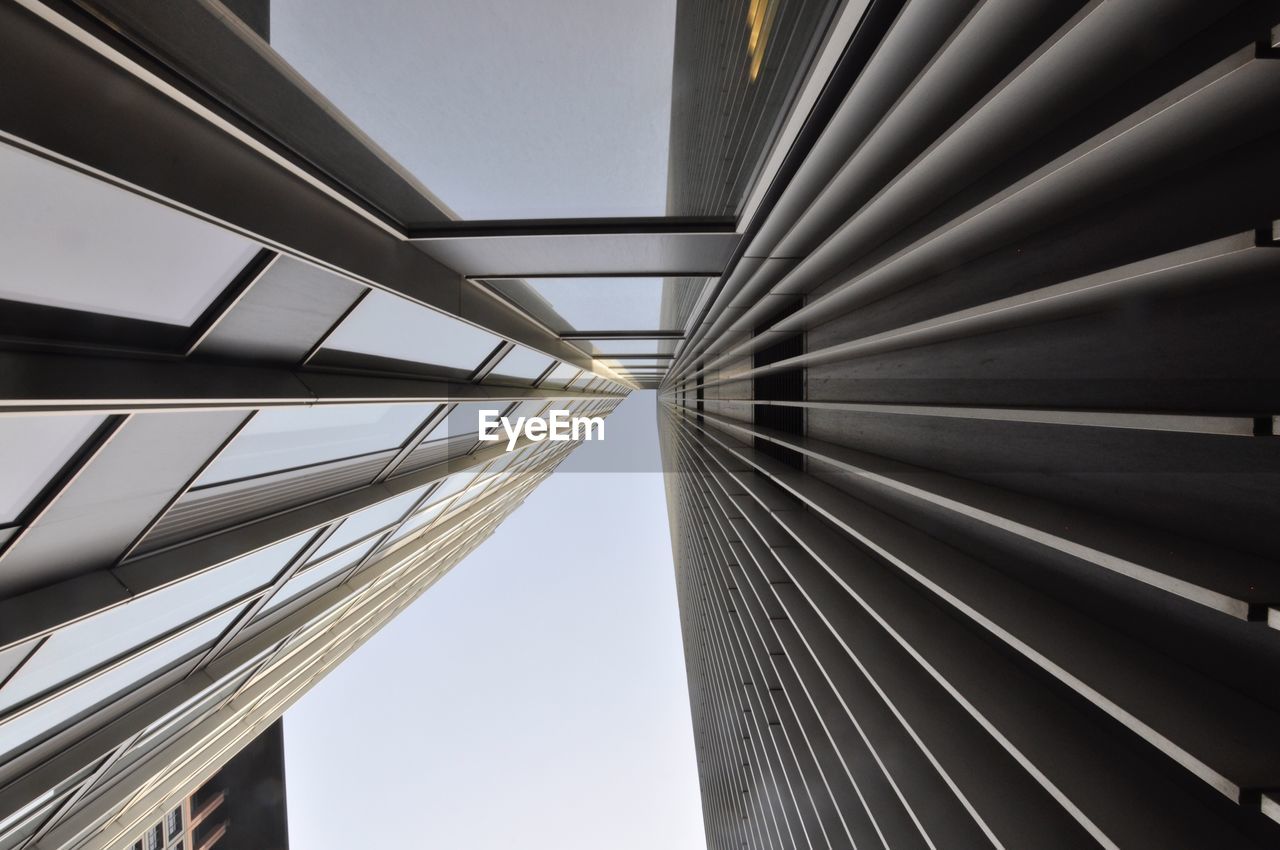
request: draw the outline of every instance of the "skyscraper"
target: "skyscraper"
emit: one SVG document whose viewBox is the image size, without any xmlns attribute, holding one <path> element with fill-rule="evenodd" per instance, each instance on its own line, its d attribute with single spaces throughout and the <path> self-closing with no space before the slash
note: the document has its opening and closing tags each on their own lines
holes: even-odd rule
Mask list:
<svg viewBox="0 0 1280 850">
<path fill-rule="evenodd" d="M 527 177 L 553 189 L 523 206 L 486 193 L 461 214 L 350 117 L 360 98 L 308 72 L 294 34 L 265 1 L 14 0 L 0 6 L 0 469 L 0 850 L 124 847 L 196 789 L 318 679 L 479 544 L 574 445 L 526 439 L 514 451 L 478 440 L 479 412 L 607 414 L 630 389 L 656 387 L 708 844 L 712 848 L 1266 848 L 1280 843 L 1280 607 L 1276 433 L 1280 96 L 1276 0 L 680 0 L 675 9 L 668 165 L 645 199 L 590 195 L 577 178 L 514 154 L 494 173 L 435 176 L 489 186 Z M 493 120 L 477 136 L 524 154 L 523 127 Z M 387 43 L 414 8 L 369 4 Z M 627 22 L 589 20 L 577 38 L 618 39 Z M 464 108 L 413 118 L 447 130 L 475 117 Z M 336 38 L 356 54 L 383 49 L 353 31 Z"/>
<path fill-rule="evenodd" d="M 856 22 L 814 60 L 826 76 L 716 289 L 665 378 L 662 432 L 709 848 L 1260 848 L 1280 845 L 1280 741 L 1278 536 L 1277 360 L 1270 350 L 1280 312 L 1276 288 L 1280 79 L 1275 36 L 1280 3 L 873 2 L 842 7 Z M 723 78 L 749 79 L 752 59 L 741 51 Z M 691 44 L 675 67 L 698 68 L 700 48 Z"/>
<path fill-rule="evenodd" d="M 286 810 L 283 720 L 277 720 L 238 752 L 209 779 L 144 831 L 138 840 L 127 846 L 127 850 L 212 850 L 217 847 L 245 850 L 287 850 L 289 844 Z"/>
</svg>

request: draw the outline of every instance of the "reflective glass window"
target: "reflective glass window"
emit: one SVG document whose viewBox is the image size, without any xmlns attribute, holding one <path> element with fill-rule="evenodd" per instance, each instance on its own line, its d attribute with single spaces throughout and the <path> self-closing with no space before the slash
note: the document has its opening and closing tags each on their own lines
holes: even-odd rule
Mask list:
<svg viewBox="0 0 1280 850">
<path fill-rule="evenodd" d="M 386 292 L 374 290 L 370 292 L 330 335 L 325 341 L 323 348 L 472 371 L 503 341 L 499 337 L 454 318 Z"/>
<path fill-rule="evenodd" d="M 501 401 L 487 401 L 483 402 L 466 402 L 455 405 L 450 411 L 436 426 L 426 438 L 432 441 L 465 434 L 478 432 L 481 411 L 495 411 L 499 414 L 509 404 Z"/>
<path fill-rule="evenodd" d="M 26 744 L 34 743 L 47 732 L 152 677 L 164 668 L 215 640 L 241 611 L 233 609 L 215 617 L 69 690 L 29 711 L 21 713 L 0 724 L 0 757 Z"/>
<path fill-rule="evenodd" d="M 401 445 L 438 405 L 432 404 L 352 404 L 305 407 L 267 408 L 257 411 L 246 425 L 200 476 L 196 487 L 395 448 Z"/>
<path fill-rule="evenodd" d="M 453 497 L 473 482 L 481 472 L 477 469 L 455 473 L 445 479 L 437 489 L 428 496 L 427 504 L 420 510 L 411 516 L 392 537 L 389 542 L 396 542 L 423 528 L 436 518 L 448 505 Z"/>
<path fill-rule="evenodd" d="M 0 651 L 0 682 L 4 682 L 28 657 L 40 639 L 33 638 L 22 643 L 17 644 Z"/>
<path fill-rule="evenodd" d="M 438 517 L 449 504 L 448 500 L 441 500 L 410 517 L 400 529 L 390 538 L 389 543 L 394 543 L 414 534 L 426 527 Z"/>
<path fill-rule="evenodd" d="M 32 500 L 84 445 L 86 441 L 106 419 L 99 415 L 66 415 L 20 416 L 0 416 L 0 483 L 0 525 L 16 521 Z"/>
<path fill-rule="evenodd" d="M 260 246 L 240 236 L 156 202 L 5 144 L 0 149 L 0 256 L 4 256 L 4 269 L 0 277 L 0 298 L 189 327 L 251 260 Z"/>
<path fill-rule="evenodd" d="M 296 575 L 283 585 L 262 610 L 264 612 L 274 609 L 358 563 L 373 547 L 378 540 L 370 540 L 358 545 Z"/>
<path fill-rule="evenodd" d="M 343 521 L 339 527 L 317 550 L 311 557 L 311 561 L 318 561 L 360 539 L 399 520 L 413 505 L 426 489 L 422 487 L 385 501 L 352 515 Z"/>
<path fill-rule="evenodd" d="M 557 388 L 562 388 L 582 371 L 578 366 L 568 363 L 562 362 L 554 369 L 541 386 Z"/>
<path fill-rule="evenodd" d="M 531 382 L 544 373 L 552 363 L 553 358 L 527 348 L 517 345 L 500 361 L 493 371 L 494 376 L 517 378 Z"/>
<path fill-rule="evenodd" d="M 540 415 L 548 406 L 548 400 L 542 399 L 532 399 L 521 402 L 512 410 L 504 415 L 513 420 L 523 417 L 527 418 Z"/>
<path fill-rule="evenodd" d="M 0 709 L 12 706 L 99 665 L 244 594 L 269 584 L 299 550 L 309 535 L 299 535 L 209 570 L 62 628 L 52 633 L 36 653 L 0 691 Z"/>
<path fill-rule="evenodd" d="M 480 473 L 480 468 L 457 472 L 450 475 L 428 498 L 428 504 L 434 504 L 459 492 L 468 486 Z"/>
</svg>

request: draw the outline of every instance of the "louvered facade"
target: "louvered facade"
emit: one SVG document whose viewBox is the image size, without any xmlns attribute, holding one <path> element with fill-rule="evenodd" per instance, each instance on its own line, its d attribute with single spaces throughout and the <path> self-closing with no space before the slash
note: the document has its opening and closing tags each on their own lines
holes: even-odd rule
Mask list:
<svg viewBox="0 0 1280 850">
<path fill-rule="evenodd" d="M 1010 848 L 1238 849 L 1280 847 L 1280 537 L 1280 445 L 1277 441 L 1280 175 L 1280 59 L 1274 46 L 1280 3 L 1173 1 L 1075 2 L 871 2 L 838 57 L 779 173 L 664 383 L 661 426 L 709 848 Z"/>
</svg>

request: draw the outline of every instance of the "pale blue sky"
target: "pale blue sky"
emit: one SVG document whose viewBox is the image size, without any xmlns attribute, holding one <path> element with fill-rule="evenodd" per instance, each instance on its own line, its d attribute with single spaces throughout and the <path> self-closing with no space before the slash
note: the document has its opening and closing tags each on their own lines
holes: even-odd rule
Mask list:
<svg viewBox="0 0 1280 850">
<path fill-rule="evenodd" d="M 272 0 L 272 45 L 369 136 L 463 218 L 511 218 L 663 215 L 665 208 L 676 0 Z"/>
<path fill-rule="evenodd" d="M 704 840 L 662 479 L 658 472 L 559 472 L 543 483 L 488 541 L 312 690 L 285 717 L 291 845 L 298 850 L 349 850 L 354 847 L 399 847 L 473 850 L 700 850 Z M 626 454 L 636 468 L 658 469 L 654 392 L 634 393 L 607 420 L 605 443 L 584 443 L 569 460 L 575 469 L 616 469 L 615 455 Z"/>
</svg>

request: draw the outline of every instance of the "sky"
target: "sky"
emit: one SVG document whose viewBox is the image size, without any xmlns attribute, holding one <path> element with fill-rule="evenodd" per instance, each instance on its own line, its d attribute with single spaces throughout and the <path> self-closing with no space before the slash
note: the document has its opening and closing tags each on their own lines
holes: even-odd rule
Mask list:
<svg viewBox="0 0 1280 850">
<path fill-rule="evenodd" d="M 271 45 L 360 128 L 460 217 L 469 219 L 663 215 L 665 208 L 676 0 L 336 0 L 271 0 Z"/>
<path fill-rule="evenodd" d="M 694 850 L 705 847 L 662 478 L 659 472 L 618 472 L 621 456 L 634 469 L 658 470 L 654 392 L 636 392 L 606 420 L 605 442 L 583 443 L 485 543 L 303 697 L 285 716 L 286 767 L 291 845 L 298 850 L 340 850 L 376 846 L 470 850 Z"/>
</svg>

